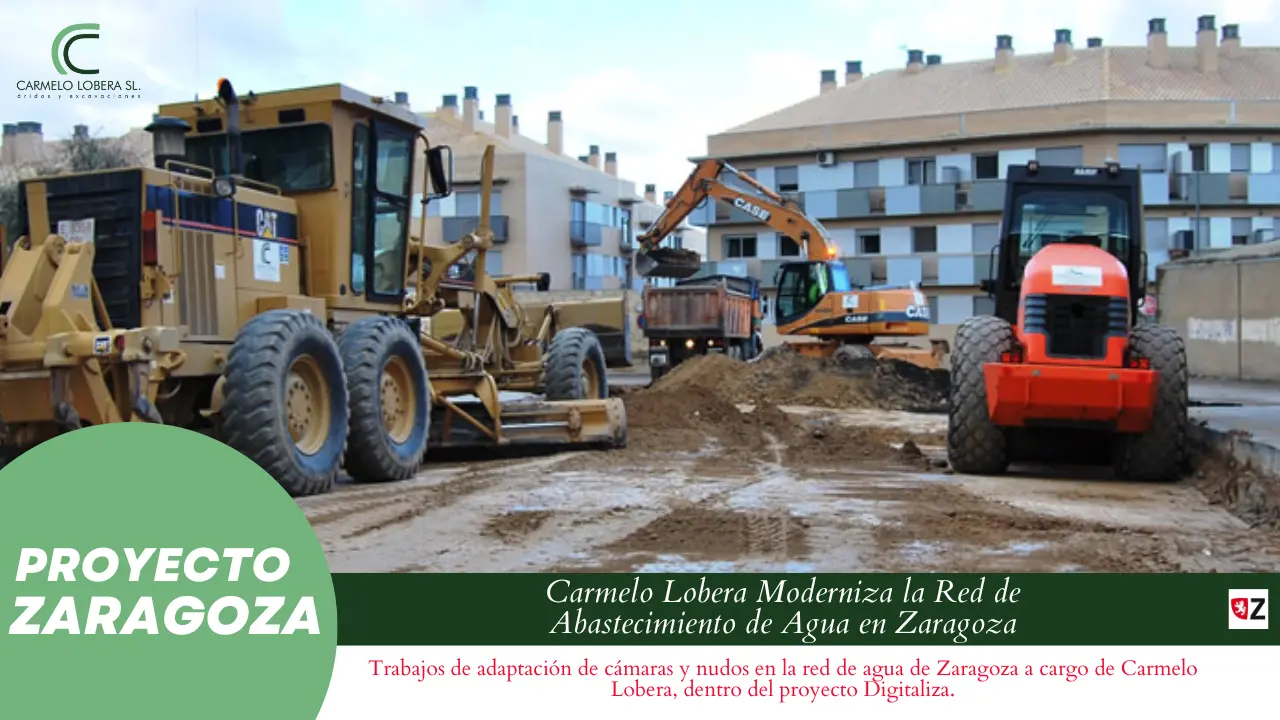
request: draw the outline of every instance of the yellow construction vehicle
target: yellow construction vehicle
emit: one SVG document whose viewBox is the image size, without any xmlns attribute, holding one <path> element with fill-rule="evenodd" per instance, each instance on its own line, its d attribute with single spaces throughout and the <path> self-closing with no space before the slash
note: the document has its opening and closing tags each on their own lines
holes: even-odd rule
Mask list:
<svg viewBox="0 0 1280 720">
<path fill-rule="evenodd" d="M 702 258 L 694 251 L 660 246 L 663 240 L 697 207 L 708 200 L 719 200 L 745 212 L 802 247 L 807 260 L 783 263 L 778 274 L 774 306 L 778 334 L 795 339 L 786 344 L 808 356 L 861 358 L 878 357 L 905 360 L 929 368 L 939 368 L 948 349 L 946 341 L 931 339 L 929 351 L 903 343 L 877 342 L 881 338 L 928 337 L 930 310 L 918 287 L 888 285 L 854 288 L 846 267 L 839 257 L 839 248 L 819 221 L 808 216 L 799 205 L 722 161 L 711 159 L 700 161 L 680 189 L 667 202 L 663 213 L 638 240 L 637 270 L 646 277 L 689 278 L 699 273 Z M 728 174 L 751 190 L 734 188 L 721 179 Z"/>
<path fill-rule="evenodd" d="M 489 147 L 483 161 L 484 215 L 477 229 L 448 246 L 429 246 L 409 234 L 417 154 L 422 151 L 422 216 L 427 202 L 451 193 L 453 156 L 447 146 L 431 146 L 416 115 L 395 104 L 337 85 L 249 95 L 243 101 L 224 79 L 215 99 L 164 106 L 149 129 L 155 137 L 155 166 L 35 178 L 21 184 L 20 205 L 26 226 L 0 276 L 0 449 L 11 455 L 62 432 L 93 424 L 126 421 L 160 422 L 210 432 L 258 463 L 294 496 L 325 492 L 343 469 L 357 482 L 400 480 L 414 473 L 428 448 L 529 443 L 613 447 L 627 441 L 622 402 L 610 399 L 601 345 L 589 330 L 567 327 L 548 339 L 525 330 L 552 326 L 554 311 L 541 324 L 529 321 L 508 288 L 518 282 L 548 283 L 548 277 L 494 278 L 484 272 L 494 148 Z M 461 309 L 465 330 L 450 344 L 421 330 L 424 317 Z M 541 393 L 545 399 L 499 402 L 502 390 Z M 451 269 L 464 257 L 474 256 L 470 278 L 459 279 Z"/>
</svg>

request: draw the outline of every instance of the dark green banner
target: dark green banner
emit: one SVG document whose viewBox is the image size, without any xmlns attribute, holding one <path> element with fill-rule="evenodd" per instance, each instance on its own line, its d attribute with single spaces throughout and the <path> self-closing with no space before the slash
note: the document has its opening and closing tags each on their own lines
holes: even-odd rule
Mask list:
<svg viewBox="0 0 1280 720">
<path fill-rule="evenodd" d="M 1272 619 L 1267 589 L 1280 586 L 1276 574 L 920 574 L 641 574 L 335 574 L 341 645 L 1072 645 L 1280 645 L 1280 623 Z"/>
</svg>

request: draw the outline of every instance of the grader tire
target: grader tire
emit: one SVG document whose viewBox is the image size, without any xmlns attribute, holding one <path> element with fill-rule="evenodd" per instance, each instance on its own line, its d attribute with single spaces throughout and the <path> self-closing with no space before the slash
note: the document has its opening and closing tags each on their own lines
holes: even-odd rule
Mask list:
<svg viewBox="0 0 1280 720">
<path fill-rule="evenodd" d="M 1139 482 L 1168 482 L 1176 479 L 1187 454 L 1188 430 L 1188 375 L 1185 343 L 1175 329 L 1155 324 L 1138 324 L 1130 332 L 1130 347 L 1138 354 L 1149 359 L 1152 370 L 1158 373 L 1154 411 L 1151 426 L 1141 434 L 1116 436 L 1115 469 L 1117 476 Z"/>
<path fill-rule="evenodd" d="M 393 317 L 372 316 L 348 325 L 342 335 L 339 347 L 350 397 L 350 427 L 344 465 L 353 480 L 364 483 L 402 481 L 412 476 L 419 468 L 428 444 L 430 416 L 430 395 L 427 371 L 418 340 L 406 324 Z"/>
<path fill-rule="evenodd" d="M 576 327 L 563 329 L 553 337 L 547 355 L 545 397 L 550 401 L 601 399 L 608 397 L 608 383 L 605 357 L 597 336 L 589 329 Z"/>
<path fill-rule="evenodd" d="M 1014 348 L 1013 328 L 1003 319 L 992 316 L 974 316 L 964 321 L 957 329 L 952 359 L 947 440 L 948 459 L 953 471 L 966 474 L 1001 474 L 1007 470 L 1009 463 L 1008 439 L 1005 431 L 993 423 L 989 415 L 983 365 L 1000 360 L 1001 354 Z"/>
<path fill-rule="evenodd" d="M 338 476 L 346 443 L 348 420 L 348 392 L 337 346 L 321 321 L 312 314 L 291 310 L 274 310 L 257 315 L 242 326 L 229 353 L 226 369 L 221 424 L 225 442 L 263 468 L 293 497 L 313 495 L 330 491 Z"/>
</svg>

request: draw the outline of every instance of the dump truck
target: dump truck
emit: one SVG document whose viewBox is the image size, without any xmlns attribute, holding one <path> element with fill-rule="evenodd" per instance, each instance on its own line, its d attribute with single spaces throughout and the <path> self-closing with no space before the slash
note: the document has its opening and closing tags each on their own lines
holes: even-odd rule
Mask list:
<svg viewBox="0 0 1280 720">
<path fill-rule="evenodd" d="M 214 435 L 254 461 L 294 496 L 326 492 L 344 470 L 355 482 L 401 481 L 414 473 L 430 448 L 497 447 L 523 444 L 611 448 L 626 444 L 625 410 L 609 396 L 602 345 L 588 328 L 557 326 L 554 304 L 534 320 L 514 298 L 513 285 L 550 286 L 547 274 L 494 278 L 485 271 L 495 148 L 487 147 L 482 164 L 481 216 L 475 229 L 444 247 L 424 244 L 426 204 L 452 193 L 452 150 L 429 142 L 421 118 L 394 103 L 339 84 L 240 96 L 224 78 L 214 98 L 163 105 L 153 124 L 155 165 L 23 180 L 19 195 L 24 227 L 0 275 L 0 452 L 6 457 L 80 426 L 126 421 L 166 423 Z M 424 330 L 424 320 L 452 309 L 465 321 L 451 342 Z M 419 234 L 410 233 L 418 155 L 422 155 Z M 524 392 L 527 398 L 503 403 L 502 391 Z"/>
<path fill-rule="evenodd" d="M 1141 301 L 1146 297 L 1147 257 L 1143 244 L 1142 178 L 1139 172 L 1110 163 L 1104 167 L 1054 167 L 1033 162 L 1009 168 L 1000 245 L 992 250 L 993 277 L 982 285 L 995 299 L 995 315 L 967 318 L 957 329 L 952 360 L 947 446 L 950 464 L 957 473 L 994 475 L 1005 472 L 1012 461 L 1080 461 L 1096 456 L 1108 459 L 1119 477 L 1152 482 L 1175 480 L 1186 458 L 1189 428 L 1187 359 L 1184 341 L 1175 329 L 1152 322 L 1139 322 Z"/>
<path fill-rule="evenodd" d="M 750 360 L 764 350 L 760 331 L 761 313 L 758 282 L 752 278 L 723 275 L 711 275 L 678 281 L 673 287 L 645 286 L 642 296 L 642 312 L 637 321 L 648 340 L 648 357 L 652 379 L 656 380 L 686 359 L 710 353 L 720 353 L 735 359 Z"/>
</svg>

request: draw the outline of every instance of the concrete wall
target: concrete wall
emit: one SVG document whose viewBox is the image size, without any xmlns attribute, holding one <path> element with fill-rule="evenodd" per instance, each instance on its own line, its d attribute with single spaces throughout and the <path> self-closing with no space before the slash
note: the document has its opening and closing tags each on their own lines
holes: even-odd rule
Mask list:
<svg viewBox="0 0 1280 720">
<path fill-rule="evenodd" d="M 1197 377 L 1260 381 L 1280 381 L 1280 243 L 1268 243 L 1230 257 L 1225 256 L 1213 261 L 1170 263 L 1159 268 L 1158 321 L 1177 329 L 1186 339 L 1190 372 Z"/>
</svg>

